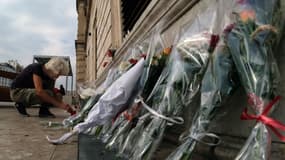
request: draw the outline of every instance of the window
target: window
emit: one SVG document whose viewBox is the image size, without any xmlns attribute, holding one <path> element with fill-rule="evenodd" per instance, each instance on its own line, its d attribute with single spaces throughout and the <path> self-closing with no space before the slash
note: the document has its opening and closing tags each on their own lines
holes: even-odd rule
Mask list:
<svg viewBox="0 0 285 160">
<path fill-rule="evenodd" d="M 122 0 L 122 11 L 123 25 L 123 29 L 124 35 L 130 31 L 131 31 L 137 21 L 148 5 L 151 1 L 152 0 L 135 0 L 137 1 L 131 0 Z"/>
</svg>

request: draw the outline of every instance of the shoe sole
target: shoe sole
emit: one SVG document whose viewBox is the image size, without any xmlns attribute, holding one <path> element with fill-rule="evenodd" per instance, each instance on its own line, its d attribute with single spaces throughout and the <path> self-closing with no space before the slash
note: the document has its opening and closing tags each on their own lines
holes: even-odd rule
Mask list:
<svg viewBox="0 0 285 160">
<path fill-rule="evenodd" d="M 24 114 L 20 113 L 17 107 L 15 106 L 13 106 L 15 109 L 21 116 L 26 117 L 30 117 L 30 115 L 28 114 Z"/>
<path fill-rule="evenodd" d="M 57 118 L 55 116 L 47 115 L 39 115 L 40 118 Z"/>
</svg>

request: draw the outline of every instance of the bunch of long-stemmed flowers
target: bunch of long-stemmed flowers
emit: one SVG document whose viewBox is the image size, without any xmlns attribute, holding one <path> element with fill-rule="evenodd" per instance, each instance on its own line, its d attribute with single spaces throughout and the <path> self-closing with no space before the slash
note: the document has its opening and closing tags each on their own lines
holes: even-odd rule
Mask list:
<svg viewBox="0 0 285 160">
<path fill-rule="evenodd" d="M 185 160 L 192 159 L 193 152 L 197 143 L 203 143 L 207 145 L 216 145 L 220 142 L 212 143 L 202 140 L 206 137 L 218 138 L 215 134 L 209 133 L 208 129 L 212 119 L 217 115 L 216 110 L 220 108 L 225 101 L 231 94 L 234 88 L 235 84 L 231 75 L 233 75 L 234 71 L 234 65 L 231 56 L 227 47 L 224 42 L 224 36 L 228 34 L 228 30 L 223 30 L 224 26 L 231 23 L 229 17 L 224 16 L 229 10 L 232 4 L 230 1 L 219 0 L 217 4 L 217 15 L 218 17 L 214 28 L 217 33 L 218 31 L 219 42 L 210 55 L 210 60 L 205 74 L 203 77 L 201 85 L 201 93 L 200 106 L 195 114 L 192 124 L 188 133 L 180 137 L 183 142 L 174 152 L 169 155 L 168 160 Z"/>
<path fill-rule="evenodd" d="M 135 151 L 131 154 L 131 159 L 150 159 L 162 140 L 167 124 L 171 123 L 173 124 L 177 123 L 180 124 L 184 122 L 179 117 L 184 109 L 189 106 L 193 99 L 199 92 L 201 84 L 201 80 L 206 70 L 208 64 L 210 53 L 214 49 L 218 39 L 217 36 L 213 35 L 212 28 L 215 21 L 215 16 L 212 18 L 213 11 L 217 11 L 215 7 L 209 7 L 207 11 L 196 17 L 191 25 L 186 25 L 181 34 L 181 36 L 177 42 L 173 47 L 173 51 L 169 60 L 169 62 L 164 71 L 160 79 L 157 83 L 151 95 L 146 103 L 141 100 L 142 105 L 153 115 L 149 121 L 142 127 L 143 131 L 139 140 L 134 148 Z"/>
<path fill-rule="evenodd" d="M 139 91 L 139 95 L 144 98 L 147 98 L 149 94 L 152 90 L 155 83 L 159 77 L 168 59 L 169 55 L 171 51 L 171 48 L 163 48 L 163 44 L 159 34 L 154 34 L 151 45 L 150 46 L 150 50 L 147 52 L 145 65 L 144 72 L 141 78 L 141 91 Z M 119 153 L 123 153 L 124 148 L 123 145 L 125 142 L 127 136 L 131 129 L 136 125 L 137 119 L 136 117 L 140 115 L 141 109 L 141 103 L 134 102 L 132 106 L 126 111 L 121 114 L 116 120 L 110 129 L 103 137 L 103 142 L 108 142 L 107 147 L 115 148 L 119 149 Z"/>
<path fill-rule="evenodd" d="M 274 48 L 278 43 L 280 32 L 280 28 L 282 28 L 281 11 L 280 6 L 281 0 L 237 0 L 236 5 L 234 9 L 234 13 L 237 17 L 237 21 L 234 25 L 226 40 L 238 72 L 241 82 L 245 89 L 248 97 L 248 102 L 251 108 L 248 108 L 256 114 L 251 115 L 245 110 L 240 118 L 247 120 L 257 120 L 258 122 L 253 129 L 244 146 L 236 158 L 236 160 L 265 160 L 269 159 L 271 142 L 270 134 L 267 128 L 271 128 L 281 139 L 282 137 L 276 129 L 285 128 L 280 123 L 267 117 L 271 107 L 277 102 L 279 98 L 276 89 L 278 87 L 279 73 L 275 59 L 273 55 Z M 267 102 L 270 104 L 266 106 Z"/>
</svg>

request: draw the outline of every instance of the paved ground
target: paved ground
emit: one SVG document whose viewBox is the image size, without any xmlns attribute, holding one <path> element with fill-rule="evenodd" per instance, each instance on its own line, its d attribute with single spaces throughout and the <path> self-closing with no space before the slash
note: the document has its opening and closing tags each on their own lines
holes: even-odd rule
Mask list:
<svg viewBox="0 0 285 160">
<path fill-rule="evenodd" d="M 48 143 L 45 138 L 46 135 L 50 135 L 52 137 L 59 137 L 63 133 L 67 132 L 69 130 L 57 127 L 48 127 L 47 123 L 50 121 L 55 122 L 61 122 L 64 118 L 68 117 L 68 114 L 62 110 L 55 108 L 50 109 L 58 118 L 41 118 L 37 117 L 38 112 L 38 108 L 28 108 L 28 112 L 33 116 L 29 117 L 23 117 L 18 114 L 14 108 L 8 107 L 0 107 L 0 160 L 77 160 L 77 137 L 73 138 L 70 143 L 63 145 L 56 146 Z"/>
</svg>

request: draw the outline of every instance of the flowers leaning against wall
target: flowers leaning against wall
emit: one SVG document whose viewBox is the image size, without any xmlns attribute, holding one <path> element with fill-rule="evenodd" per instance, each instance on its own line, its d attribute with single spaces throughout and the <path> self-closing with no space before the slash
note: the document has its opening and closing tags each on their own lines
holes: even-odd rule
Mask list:
<svg viewBox="0 0 285 160">
<path fill-rule="evenodd" d="M 143 114 L 141 103 L 134 102 L 129 109 L 121 114 L 116 120 L 109 131 L 103 136 L 103 142 L 108 142 L 107 145 L 108 148 L 114 148 L 118 149 L 121 156 L 126 156 L 126 152 L 130 152 L 128 146 L 132 146 L 135 144 L 128 144 L 136 141 L 134 137 L 129 142 L 129 134 L 131 130 L 135 127 L 138 120 L 138 116 Z M 166 63 L 171 51 L 171 48 L 164 48 L 163 50 L 163 45 L 159 35 L 155 34 L 152 40 L 153 41 L 150 46 L 150 50 L 146 57 L 145 65 L 144 69 L 143 74 L 140 81 L 141 90 L 138 94 L 146 99 L 152 90 L 162 71 Z"/>
<path fill-rule="evenodd" d="M 145 102 L 141 100 L 143 107 L 146 108 L 151 116 L 147 123 L 143 124 L 143 131 L 139 139 L 134 148 L 135 150 L 130 159 L 142 159 L 147 160 L 151 159 L 154 153 L 159 146 L 166 129 L 167 125 L 171 124 L 172 125 L 183 124 L 184 121 L 181 118 L 183 111 L 186 107 L 191 107 L 190 105 L 194 97 L 196 97 L 200 91 L 201 81 L 207 67 L 211 50 L 215 47 L 217 40 L 215 35 L 213 35 L 212 28 L 216 18 L 212 19 L 213 10 L 215 10 L 215 7 L 211 8 L 203 14 L 196 17 L 191 24 L 185 25 L 178 41 L 173 47 L 173 50 L 170 57 L 169 62 L 163 71 L 162 74 L 149 97 Z M 146 121 L 144 118 L 142 121 Z M 141 124 L 139 120 L 138 124 Z"/>
<path fill-rule="evenodd" d="M 242 149 L 235 159 L 238 160 L 268 160 L 270 156 L 271 137 L 267 127 L 277 130 L 277 128 L 274 129 L 273 123 L 267 123 L 259 119 L 260 116 L 267 116 L 271 107 L 276 103 L 279 98 L 277 90 L 279 78 L 279 71 L 273 54 L 274 48 L 279 42 L 279 39 L 283 22 L 281 16 L 280 0 L 237 0 L 234 10 L 237 20 L 227 37 L 226 42 L 229 48 L 235 64 L 242 84 L 247 94 L 250 108 L 247 108 L 257 115 L 249 115 L 246 109 L 242 115 L 242 119 L 247 120 L 257 120 L 258 122 L 253 129 Z M 270 102 L 270 105 L 265 105 Z"/>
</svg>

